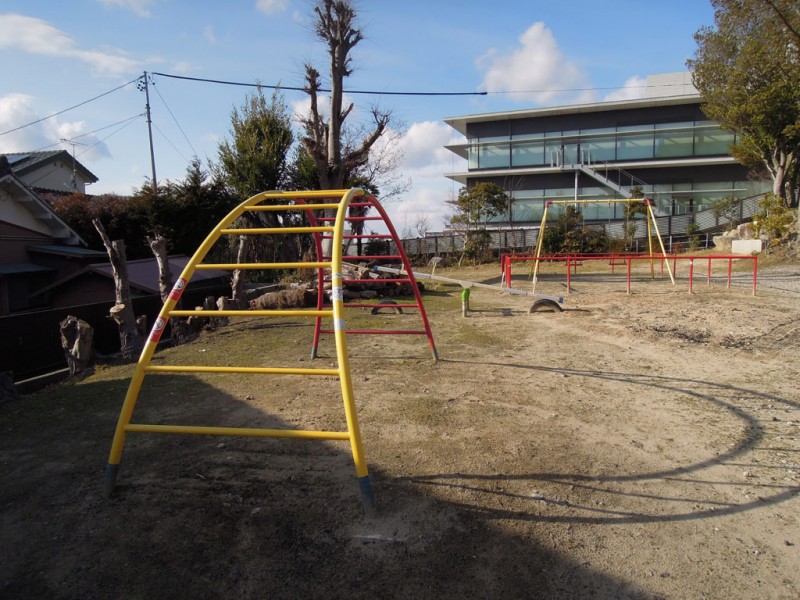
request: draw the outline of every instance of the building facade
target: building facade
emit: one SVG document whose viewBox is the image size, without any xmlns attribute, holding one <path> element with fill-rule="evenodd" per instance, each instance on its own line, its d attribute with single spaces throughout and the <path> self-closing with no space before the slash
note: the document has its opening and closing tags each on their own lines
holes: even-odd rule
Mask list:
<svg viewBox="0 0 800 600">
<path fill-rule="evenodd" d="M 477 182 L 493 182 L 503 187 L 512 198 L 510 214 L 495 218 L 495 225 L 534 226 L 540 222 L 545 203 L 551 200 L 602 200 L 626 198 L 639 191 L 654 201 L 657 215 L 685 215 L 711 208 L 721 199 L 753 197 L 770 189 L 766 182 L 749 180 L 748 171 L 729 152 L 737 137 L 708 119 L 701 110 L 702 99 L 686 80 L 689 74 L 670 74 L 648 78 L 648 96 L 640 99 L 462 116 L 444 120 L 466 137 L 466 141 L 448 148 L 468 161 L 468 171 L 446 175 L 467 187 Z M 581 212 L 588 223 L 623 219 L 624 204 L 599 202 L 582 205 Z M 566 205 L 554 205 L 555 213 Z"/>
<path fill-rule="evenodd" d="M 65 150 L 55 150 L 4 154 L 15 176 L 34 191 L 39 194 L 67 195 L 75 193 L 85 194 L 87 185 L 98 182 L 97 177 Z"/>
</svg>

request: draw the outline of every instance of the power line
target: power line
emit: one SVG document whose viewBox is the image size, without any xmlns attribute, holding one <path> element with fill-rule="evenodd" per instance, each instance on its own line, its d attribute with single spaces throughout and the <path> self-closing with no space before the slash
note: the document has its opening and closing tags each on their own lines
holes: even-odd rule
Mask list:
<svg viewBox="0 0 800 600">
<path fill-rule="evenodd" d="M 279 85 L 270 85 L 254 83 L 239 82 L 184 76 L 156 72 L 152 74 L 175 79 L 217 84 L 282 90 L 299 91 L 306 92 L 307 88 Z M 403 92 L 381 91 L 357 90 L 345 90 L 345 93 L 350 94 L 384 95 L 405 96 L 482 96 L 487 95 L 487 92 Z M 317 91 L 326 92 L 330 92 L 330 89 L 320 89 Z"/>
<path fill-rule="evenodd" d="M 131 84 L 142 78 L 137 76 L 137 78 L 108 91 L 75 105 L 57 112 L 20 126 L 0 133 L 1 136 L 23 129 L 51 118 L 67 112 L 96 100 L 110 94 Z"/>
<path fill-rule="evenodd" d="M 195 157 L 199 155 L 196 150 L 188 138 L 180 124 L 158 89 L 153 83 L 153 88 L 161 100 L 181 133 L 183 137 L 192 150 Z"/>
<path fill-rule="evenodd" d="M 462 92 L 402 92 L 363 90 L 344 90 L 348 94 L 390 95 L 401 96 L 481 96 L 510 94 L 551 93 L 616 90 L 621 89 L 645 89 L 653 87 L 684 87 L 685 83 L 677 83 L 673 84 L 662 84 L 623 86 L 571 88 L 555 89 L 550 88 L 529 90 L 517 90 Z M 225 85 L 307 92 L 306 88 L 302 87 L 241 82 L 177 75 L 157 72 L 151 74 L 175 79 Z M 320 92 L 329 92 L 332 90 L 322 88 Z"/>
<path fill-rule="evenodd" d="M 104 137 L 98 140 L 93 144 L 89 146 L 77 156 L 81 156 L 99 144 L 103 142 L 108 139 L 134 122 L 134 120 L 144 116 L 144 112 L 122 121 L 115 124 L 115 125 L 120 124 L 121 126 Z M 113 125 L 102 128 L 102 129 L 106 129 L 109 127 L 114 126 Z"/>
<path fill-rule="evenodd" d="M 158 124 L 153 123 L 153 127 L 160 133 L 165 140 L 176 152 L 184 161 L 188 163 L 190 162 L 182 153 L 170 139 L 157 125 Z"/>
<path fill-rule="evenodd" d="M 114 127 L 118 125 L 123 124 L 143 116 L 145 113 L 141 113 L 99 128 L 92 131 L 77 135 L 66 141 L 70 142 L 94 134 L 100 131 Z M 58 145 L 63 142 L 60 141 L 34 150 L 33 152 L 39 152 Z"/>
<path fill-rule="evenodd" d="M 516 94 L 545 93 L 550 93 L 555 92 L 559 93 L 568 92 L 595 91 L 617 90 L 628 89 L 644 89 L 653 88 L 676 87 L 686 87 L 685 83 L 676 83 L 674 84 L 646 84 L 626 86 L 592 87 L 554 89 L 553 88 L 526 90 L 514 90 L 492 91 L 484 92 L 485 95 Z"/>
</svg>

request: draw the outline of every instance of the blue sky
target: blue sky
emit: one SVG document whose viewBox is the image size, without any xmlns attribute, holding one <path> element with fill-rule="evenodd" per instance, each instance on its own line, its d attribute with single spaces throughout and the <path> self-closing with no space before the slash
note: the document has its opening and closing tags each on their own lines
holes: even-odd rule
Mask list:
<svg viewBox="0 0 800 600">
<path fill-rule="evenodd" d="M 682 71 L 695 50 L 694 31 L 714 21 L 710 3 L 704 0 L 483 1 L 461 0 L 356 0 L 365 39 L 354 49 L 354 73 L 345 88 L 394 92 L 488 92 L 487 96 L 350 96 L 355 105 L 354 121 L 365 116 L 373 104 L 392 111 L 399 123 L 395 138 L 404 154 L 401 173 L 412 181 L 409 191 L 387 203 L 397 230 L 412 229 L 423 215 L 433 229 L 440 229 L 449 212 L 443 201 L 458 190 L 442 173 L 464 170 L 464 163 L 442 147 L 459 138 L 442 120 L 448 116 L 637 97 L 648 74 Z M 227 2 L 168 0 L 31 0 L 6 2 L 0 14 L 0 50 L 5 76 L 0 92 L 0 134 L 76 105 L 131 81 L 145 71 L 242 82 L 302 87 L 304 63 L 312 62 L 324 76 L 328 69 L 324 46 L 314 38 L 310 23 L 312 0 L 234 0 Z M 150 160 L 142 92 L 131 85 L 39 123 L 0 136 L 0 153 L 74 147 L 61 139 L 74 140 L 77 158 L 101 179 L 88 192 L 128 194 L 150 176 Z M 249 89 L 155 77 L 151 95 L 157 179 L 181 179 L 192 156 L 216 160 L 218 143 L 229 134 L 231 109 L 242 104 Z M 303 110 L 305 95 L 286 91 L 285 100 L 295 111 Z"/>
</svg>

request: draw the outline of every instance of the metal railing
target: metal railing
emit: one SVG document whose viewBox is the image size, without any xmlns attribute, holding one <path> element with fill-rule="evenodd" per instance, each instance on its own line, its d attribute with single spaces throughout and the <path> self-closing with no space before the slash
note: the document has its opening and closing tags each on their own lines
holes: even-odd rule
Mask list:
<svg viewBox="0 0 800 600">
<path fill-rule="evenodd" d="M 759 212 L 759 203 L 765 194 L 757 194 L 740 200 L 723 211 L 715 207 L 689 214 L 656 216 L 656 222 L 669 252 L 674 245 L 682 244 L 700 247 L 709 247 L 713 245 L 713 235 L 731 225 L 750 220 Z M 465 244 L 466 234 L 452 232 L 418 238 L 406 239 L 401 240 L 407 254 L 417 256 L 438 255 L 462 251 Z M 489 247 L 494 250 L 510 250 L 532 248 L 535 244 L 538 237 L 538 226 L 491 230 L 487 231 L 491 239 Z M 629 222 L 628 227 L 634 227 L 633 235 L 626 231 L 626 224 L 623 220 L 607 223 L 597 223 L 598 227 L 603 227 L 610 238 L 621 239 L 632 237 L 634 246 L 643 251 L 647 238 L 647 222 L 643 219 Z M 387 253 L 396 251 L 392 244 L 387 244 Z M 690 233 L 693 222 L 698 228 L 694 233 Z"/>
</svg>

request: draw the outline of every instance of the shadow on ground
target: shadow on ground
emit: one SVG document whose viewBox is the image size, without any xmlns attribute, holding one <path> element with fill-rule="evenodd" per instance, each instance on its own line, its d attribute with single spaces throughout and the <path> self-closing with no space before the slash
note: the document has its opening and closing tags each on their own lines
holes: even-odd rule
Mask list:
<svg viewBox="0 0 800 600">
<path fill-rule="evenodd" d="M 379 510 L 369 517 L 363 514 L 348 447 L 343 443 L 143 434 L 129 435 L 114 497 L 102 498 L 102 472 L 127 381 L 117 380 L 69 384 L 1 406 L 0 475 L 0 597 L 15 598 L 410 598 L 649 597 L 640 589 L 593 570 L 590 565 L 574 563 L 528 539 L 504 532 L 495 522 L 499 515 L 445 501 L 425 492 L 432 481 L 421 477 L 387 480 L 378 467 L 371 471 Z M 167 382 L 156 387 L 143 414 L 150 418 L 179 423 L 201 419 L 205 424 L 278 428 L 293 426 L 191 376 L 177 384 Z M 439 476 L 437 485 L 460 485 L 458 476 Z"/>
</svg>

